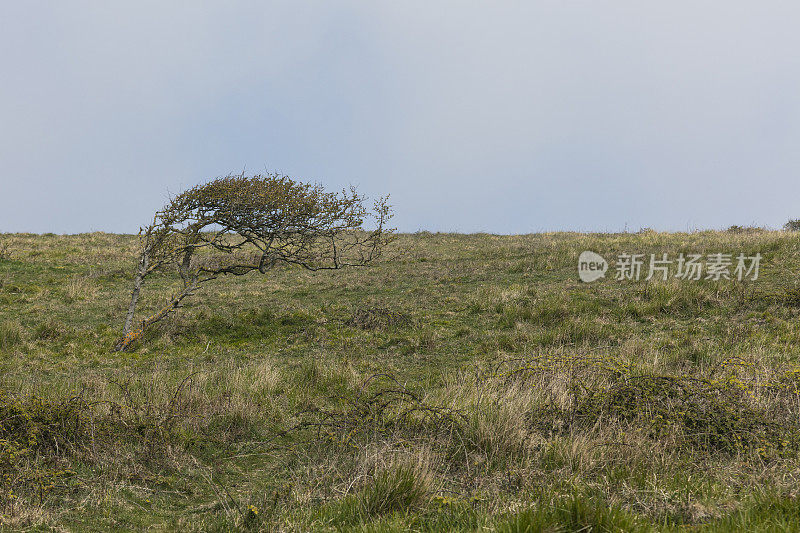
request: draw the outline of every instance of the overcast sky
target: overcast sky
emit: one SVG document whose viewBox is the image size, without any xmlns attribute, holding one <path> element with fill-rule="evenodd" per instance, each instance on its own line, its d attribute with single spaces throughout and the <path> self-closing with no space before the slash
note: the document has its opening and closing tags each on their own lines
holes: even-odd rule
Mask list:
<svg viewBox="0 0 800 533">
<path fill-rule="evenodd" d="M 277 171 L 335 189 L 352 184 L 369 196 L 391 194 L 399 230 L 523 233 L 550 230 L 621 231 L 645 227 L 679 231 L 753 224 L 777 227 L 800 212 L 800 2 L 788 1 L 665 1 L 395 2 L 141 2 L 26 1 L 0 3 L 0 232 L 136 232 L 173 193 L 226 173 Z"/>
</svg>

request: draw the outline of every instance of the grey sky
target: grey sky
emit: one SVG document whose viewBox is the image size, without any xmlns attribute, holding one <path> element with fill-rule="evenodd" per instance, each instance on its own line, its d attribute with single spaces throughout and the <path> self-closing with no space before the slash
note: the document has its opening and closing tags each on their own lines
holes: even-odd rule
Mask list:
<svg viewBox="0 0 800 533">
<path fill-rule="evenodd" d="M 735 223 L 779 226 L 789 218 L 800 218 L 800 8 L 796 1 L 549 1 L 523 2 L 71 2 L 0 2 L 0 230 L 66 233 L 93 231 L 135 232 L 173 192 L 229 172 L 275 170 L 337 189 L 352 183 L 369 196 L 391 193 L 400 230 L 518 233 L 564 229 L 589 230 L 721 228 Z"/>
</svg>

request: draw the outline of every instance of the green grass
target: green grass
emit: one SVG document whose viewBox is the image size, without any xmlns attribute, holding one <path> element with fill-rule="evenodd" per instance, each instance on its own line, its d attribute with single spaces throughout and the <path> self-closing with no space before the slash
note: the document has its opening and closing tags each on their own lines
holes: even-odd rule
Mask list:
<svg viewBox="0 0 800 533">
<path fill-rule="evenodd" d="M 683 233 L 506 235 L 400 234 L 386 261 L 371 268 L 312 273 L 295 268 L 217 280 L 151 332 L 130 354 L 110 351 L 120 332 L 136 262 L 136 237 L 98 233 L 71 236 L 0 234 L 0 449 L 0 524 L 7 530 L 364 531 L 800 531 L 800 284 L 800 237 L 790 232 L 745 231 Z M 619 253 L 762 253 L 762 272 L 758 281 L 578 282 L 577 255 L 587 248 L 610 258 Z M 163 273 L 145 285 L 140 314 L 155 311 L 180 281 Z"/>
</svg>

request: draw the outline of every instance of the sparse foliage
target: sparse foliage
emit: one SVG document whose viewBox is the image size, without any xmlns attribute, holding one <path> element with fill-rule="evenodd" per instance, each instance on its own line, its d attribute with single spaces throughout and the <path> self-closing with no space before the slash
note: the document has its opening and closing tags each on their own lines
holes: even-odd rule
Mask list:
<svg viewBox="0 0 800 533">
<path fill-rule="evenodd" d="M 353 188 L 338 193 L 325 191 L 322 186 L 302 183 L 277 173 L 247 177 L 243 175 L 223 177 L 185 191 L 174 198 L 155 215 L 152 223 L 140 231 L 141 247 L 139 262 L 122 338 L 114 345 L 117 351 L 127 350 L 148 328 L 179 307 L 183 300 L 197 291 L 201 285 L 226 274 L 241 276 L 255 270 L 263 274 L 279 263 L 297 265 L 309 270 L 338 269 L 347 266 L 365 266 L 379 258 L 384 247 L 391 239 L 393 230 L 385 226 L 392 213 L 386 198 L 377 199 L 371 211 L 365 205 L 365 199 Z M 133 329 L 135 311 L 143 282 L 156 270 L 176 268 L 183 282 L 183 288 L 154 314 L 142 320 L 140 327 Z M 371 217 L 374 228 L 367 230 L 364 225 Z"/>
<path fill-rule="evenodd" d="M 733 225 L 728 227 L 725 231 L 728 233 L 740 235 L 743 234 L 751 235 L 752 234 L 764 233 L 766 231 L 764 228 L 753 226 L 749 226 Z"/>
<path fill-rule="evenodd" d="M 784 226 L 784 230 L 786 231 L 795 232 L 800 231 L 800 219 L 791 219 L 785 223 Z"/>
</svg>

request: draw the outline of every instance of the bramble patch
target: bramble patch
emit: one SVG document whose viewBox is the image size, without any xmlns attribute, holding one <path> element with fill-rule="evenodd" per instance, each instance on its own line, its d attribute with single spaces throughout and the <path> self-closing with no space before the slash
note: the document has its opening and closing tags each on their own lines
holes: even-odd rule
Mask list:
<svg viewBox="0 0 800 533">
<path fill-rule="evenodd" d="M 707 376 L 657 375 L 611 357 L 577 356 L 543 356 L 511 367 L 500 365 L 494 375 L 509 383 L 520 380 L 539 381 L 534 386 L 541 386 L 559 376 L 565 380 L 571 398 L 567 405 L 558 405 L 553 401 L 541 406 L 531 416 L 540 428 L 559 426 L 566 430 L 591 428 L 601 421 L 621 423 L 654 439 L 668 439 L 674 445 L 694 450 L 734 453 L 746 450 L 755 451 L 764 459 L 795 453 L 800 447 L 800 421 L 792 417 L 789 410 L 774 408 L 782 403 L 791 404 L 800 384 L 800 370 L 788 370 L 773 380 L 754 381 L 743 378 L 736 373 L 751 365 L 736 359 L 724 360 Z M 773 408 L 769 409 L 759 402 L 768 396 Z"/>
<path fill-rule="evenodd" d="M 4 510 L 13 509 L 14 503 L 25 492 L 41 502 L 47 492 L 53 488 L 59 480 L 72 474 L 71 470 L 58 467 L 53 461 L 37 461 L 37 456 L 45 455 L 53 456 L 70 449 L 83 446 L 90 437 L 89 418 L 85 413 L 89 408 L 82 398 L 75 397 L 63 402 L 50 402 L 36 396 L 16 397 L 0 390 L 0 505 Z"/>
</svg>

